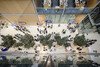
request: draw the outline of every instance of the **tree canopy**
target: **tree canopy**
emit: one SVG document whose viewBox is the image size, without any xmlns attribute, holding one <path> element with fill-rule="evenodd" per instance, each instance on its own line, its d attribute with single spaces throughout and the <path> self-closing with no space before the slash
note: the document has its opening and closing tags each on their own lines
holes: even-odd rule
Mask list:
<svg viewBox="0 0 100 67">
<path fill-rule="evenodd" d="M 22 46 L 20 45 L 23 44 L 25 48 L 29 48 L 34 46 L 35 44 L 33 36 L 29 34 L 24 34 L 26 35 L 22 35 L 17 38 L 17 39 L 21 42 L 14 45 L 18 46 Z"/>
<path fill-rule="evenodd" d="M 5 35 L 7 36 L 1 35 L 3 41 L 4 42 L 0 45 L 8 48 L 13 46 L 14 44 L 15 42 L 16 44 L 16 40 L 14 40 L 14 38 L 10 35 Z"/>
<path fill-rule="evenodd" d="M 67 44 L 68 40 L 68 37 L 66 37 L 60 38 L 62 37 L 58 34 L 56 34 L 55 37 L 56 40 L 58 45 L 62 46 L 63 44 L 65 47 L 68 46 L 68 42 Z"/>
<path fill-rule="evenodd" d="M 50 40 L 51 34 L 49 34 L 45 36 L 41 35 L 39 38 L 41 44 L 45 46 L 47 45 L 50 49 L 51 48 L 53 41 L 54 40 Z"/>
<path fill-rule="evenodd" d="M 87 43 L 85 36 L 83 35 L 80 36 L 76 35 L 74 39 L 74 44 L 80 46 L 85 46 Z"/>
</svg>

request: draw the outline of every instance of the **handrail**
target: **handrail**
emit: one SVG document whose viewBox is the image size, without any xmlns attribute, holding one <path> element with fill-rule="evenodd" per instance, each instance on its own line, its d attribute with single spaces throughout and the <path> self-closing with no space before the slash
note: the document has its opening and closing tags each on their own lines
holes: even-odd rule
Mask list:
<svg viewBox="0 0 100 67">
<path fill-rule="evenodd" d="M 100 0 L 93 8 L 90 13 L 91 13 L 98 4 L 100 4 Z M 87 14 L 81 22 L 88 16 Z"/>
</svg>

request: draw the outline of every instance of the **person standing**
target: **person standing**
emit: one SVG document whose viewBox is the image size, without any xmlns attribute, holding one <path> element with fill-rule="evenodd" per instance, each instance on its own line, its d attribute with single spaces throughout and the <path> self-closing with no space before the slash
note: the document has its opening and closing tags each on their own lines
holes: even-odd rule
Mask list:
<svg viewBox="0 0 100 67">
<path fill-rule="evenodd" d="M 51 0 L 51 7 L 55 7 L 60 6 L 60 0 Z"/>
<path fill-rule="evenodd" d="M 34 0 L 36 4 L 37 7 L 43 7 L 44 1 L 45 0 Z"/>
<path fill-rule="evenodd" d="M 80 0 L 75 0 L 75 3 L 76 7 L 79 7 L 80 3 Z"/>
<path fill-rule="evenodd" d="M 68 0 L 67 3 L 69 8 L 77 6 L 75 4 L 75 0 Z"/>
</svg>

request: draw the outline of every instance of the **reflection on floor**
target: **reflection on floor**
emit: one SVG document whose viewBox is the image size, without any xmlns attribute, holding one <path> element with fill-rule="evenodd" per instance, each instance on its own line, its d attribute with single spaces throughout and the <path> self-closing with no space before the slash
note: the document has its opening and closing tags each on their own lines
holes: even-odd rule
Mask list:
<svg viewBox="0 0 100 67">
<path fill-rule="evenodd" d="M 80 22 L 87 16 L 84 14 L 80 14 L 76 15 L 75 19 L 76 23 L 80 24 Z"/>
<path fill-rule="evenodd" d="M 80 66 L 85 65 L 85 67 L 89 67 L 92 66 L 90 67 L 94 66 L 99 67 L 100 65 L 98 62 L 93 62 L 95 61 L 91 60 L 90 55 L 82 55 L 82 54 L 77 57 L 78 54 L 55 54 L 51 55 L 47 54 L 39 54 L 41 55 L 33 54 L 20 54 L 20 56 L 14 55 L 16 56 L 12 55 L 8 55 L 4 56 L 5 55 L 0 55 L 0 67 L 4 67 L 4 64 L 8 65 L 9 63 L 9 67 L 14 66 L 14 67 L 21 66 L 25 66 L 27 63 L 28 67 L 63 67 L 61 66 L 65 67 L 69 66 L 67 67 L 76 66 L 74 67 L 78 66 L 76 67 L 82 67 Z"/>
</svg>

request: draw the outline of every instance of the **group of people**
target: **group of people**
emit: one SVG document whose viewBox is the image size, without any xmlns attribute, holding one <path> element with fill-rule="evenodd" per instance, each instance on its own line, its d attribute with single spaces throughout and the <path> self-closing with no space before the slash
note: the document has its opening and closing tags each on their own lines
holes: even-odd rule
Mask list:
<svg viewBox="0 0 100 67">
<path fill-rule="evenodd" d="M 48 32 L 48 28 L 51 29 L 53 28 L 53 24 L 49 25 L 44 26 L 44 29 L 39 28 L 39 25 L 37 29 L 37 30 L 39 33 L 40 34 L 47 34 Z"/>
<path fill-rule="evenodd" d="M 9 24 L 5 21 L 4 20 L 0 20 L 0 29 L 4 28 L 5 27 L 9 27 L 7 25 Z"/>
<path fill-rule="evenodd" d="M 39 7 L 45 7 L 46 6 L 58 8 L 66 6 L 71 7 L 76 7 L 80 5 L 81 4 L 83 4 L 85 7 L 87 0 L 37 0 L 35 1 L 38 8 Z M 38 2 L 38 3 L 37 4 L 37 2 Z"/>
<path fill-rule="evenodd" d="M 87 0 L 75 0 L 76 6 L 80 6 L 78 5 L 83 4 L 85 6 L 86 6 Z"/>
<path fill-rule="evenodd" d="M 74 33 L 78 27 L 76 23 L 69 23 L 67 27 L 68 31 L 69 29 L 71 33 Z"/>
<path fill-rule="evenodd" d="M 30 32 L 26 27 L 18 25 L 14 25 L 13 27 L 18 31 L 18 30 L 24 33 L 28 32 L 29 34 Z"/>
<path fill-rule="evenodd" d="M 86 47 L 87 47 L 93 44 L 97 41 L 96 39 L 92 39 L 92 40 L 87 39 L 87 43 Z"/>
<path fill-rule="evenodd" d="M 36 45 L 34 49 L 36 54 L 38 54 L 40 50 L 40 45 Z"/>
<path fill-rule="evenodd" d="M 39 34 L 43 34 L 41 33 L 46 34 L 48 33 L 47 28 L 44 28 L 44 30 L 42 30 L 38 28 L 37 27 L 37 32 L 38 30 Z"/>
</svg>

